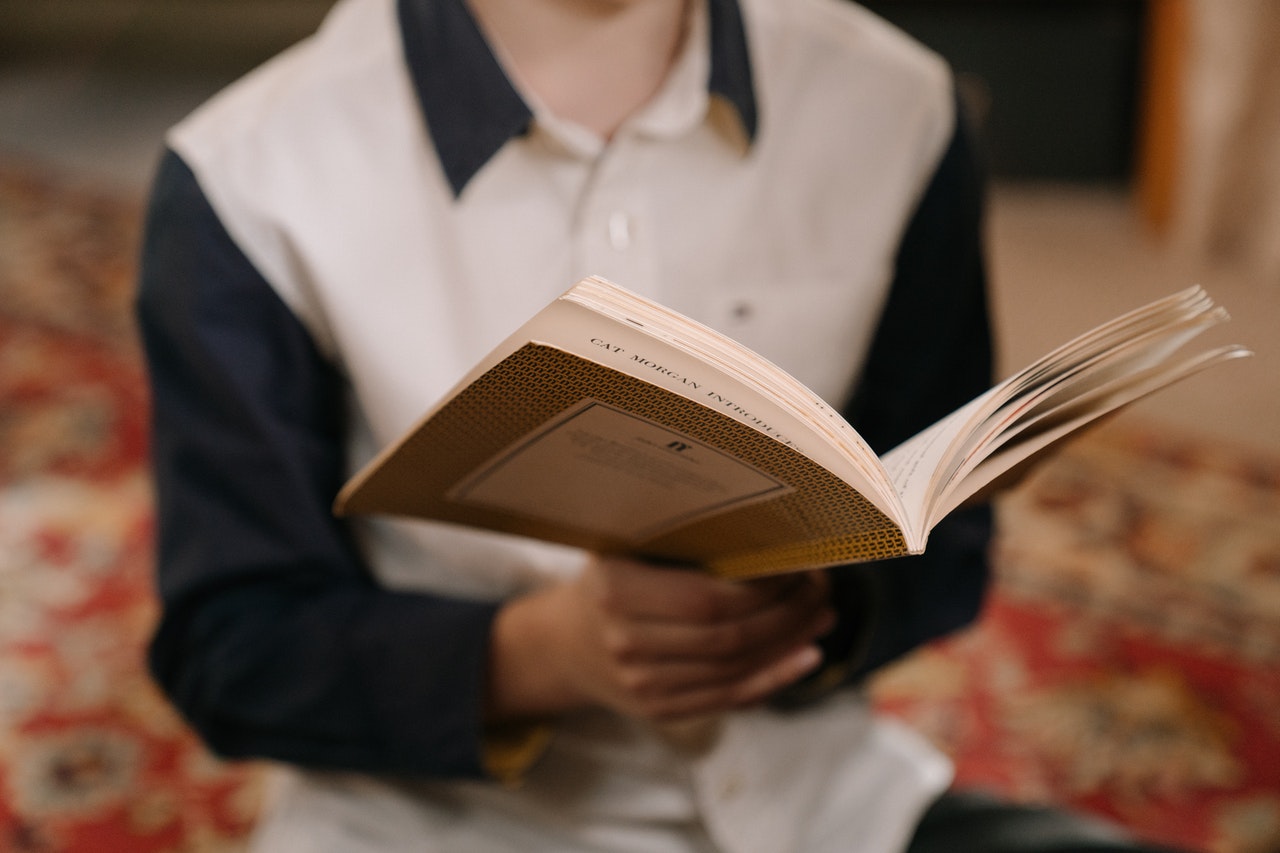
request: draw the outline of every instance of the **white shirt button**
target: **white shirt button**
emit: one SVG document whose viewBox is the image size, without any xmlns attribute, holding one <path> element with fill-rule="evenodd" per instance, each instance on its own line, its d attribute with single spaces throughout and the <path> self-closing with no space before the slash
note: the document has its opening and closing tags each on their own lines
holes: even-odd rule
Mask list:
<svg viewBox="0 0 1280 853">
<path fill-rule="evenodd" d="M 719 795 L 721 800 L 725 801 L 733 799 L 739 795 L 743 789 L 743 777 L 737 772 L 731 772 L 722 779 L 719 788 Z"/>
<path fill-rule="evenodd" d="M 631 246 L 632 238 L 632 227 L 631 218 L 624 212 L 619 211 L 613 213 L 608 219 L 608 233 L 610 245 L 617 251 L 625 251 Z"/>
</svg>

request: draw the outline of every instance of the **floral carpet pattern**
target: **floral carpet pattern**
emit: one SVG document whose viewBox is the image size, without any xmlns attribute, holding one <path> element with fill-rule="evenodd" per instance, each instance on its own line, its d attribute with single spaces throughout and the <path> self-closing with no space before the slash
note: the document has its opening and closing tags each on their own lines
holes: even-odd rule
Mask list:
<svg viewBox="0 0 1280 853">
<path fill-rule="evenodd" d="M 1267 460 L 1135 427 L 1107 427 L 1078 439 L 1001 502 L 1002 533 L 992 555 L 997 582 L 978 626 L 926 650 L 880 676 L 875 689 L 883 707 L 908 719 L 957 760 L 959 783 L 995 790 L 1019 800 L 1060 802 L 1112 817 L 1154 840 L 1213 853 L 1275 853 L 1280 850 L 1280 459 Z"/>
<path fill-rule="evenodd" d="M 90 853 L 221 853 L 240 849 L 260 803 L 260 775 L 252 768 L 219 764 L 193 738 L 147 679 L 141 651 L 155 614 L 151 577 L 152 497 L 146 473 L 146 401 L 144 377 L 129 319 L 139 208 L 30 176 L 0 174 L 0 852 L 67 851 Z"/>
<path fill-rule="evenodd" d="M 993 553 L 997 581 L 980 624 L 887 670 L 873 685 L 881 707 L 910 721 L 956 758 L 960 781 L 1024 800 L 1059 802 L 1114 817 L 1145 836 L 1207 853 L 1280 853 L 1280 459 L 1262 459 L 1125 424 L 1099 430 L 1074 443 L 1001 504 L 1004 531 Z M 145 467 L 147 399 L 129 314 L 139 206 L 21 171 L 0 169 L 0 852 L 225 853 L 241 850 L 263 797 L 261 769 L 218 762 L 190 735 L 145 676 L 141 651 L 156 612 L 151 582 L 152 497 Z"/>
</svg>

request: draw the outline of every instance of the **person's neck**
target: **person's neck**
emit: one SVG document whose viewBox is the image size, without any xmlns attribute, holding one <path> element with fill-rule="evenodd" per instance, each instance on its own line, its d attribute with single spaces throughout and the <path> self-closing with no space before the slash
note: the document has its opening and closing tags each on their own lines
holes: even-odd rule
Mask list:
<svg viewBox="0 0 1280 853">
<path fill-rule="evenodd" d="M 595 131 L 608 140 L 620 125 L 658 92 L 681 46 L 688 0 L 466 0 L 482 28 L 512 67 L 508 70 L 554 114 Z"/>
</svg>

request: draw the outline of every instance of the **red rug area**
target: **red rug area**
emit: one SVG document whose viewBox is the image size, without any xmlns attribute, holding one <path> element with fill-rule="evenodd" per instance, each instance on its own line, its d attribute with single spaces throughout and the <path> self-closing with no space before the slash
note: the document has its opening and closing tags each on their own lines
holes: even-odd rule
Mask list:
<svg viewBox="0 0 1280 853">
<path fill-rule="evenodd" d="M 1075 443 L 1003 503 L 1004 534 L 994 553 L 997 581 L 980 625 L 887 671 L 874 686 L 881 706 L 911 721 L 957 759 L 960 780 L 1024 800 L 1061 802 L 1115 817 L 1148 837 L 1212 853 L 1278 853 L 1280 844 L 1280 463 L 1128 428 L 1111 427 Z M 27 176 L 0 173 L 0 851 L 223 853 L 240 849 L 261 803 L 262 775 L 257 767 L 216 762 L 187 731 L 144 674 L 141 651 L 155 614 L 151 580 L 152 497 L 145 469 L 145 384 L 128 314 L 137 231 L 137 207 Z"/>
<path fill-rule="evenodd" d="M 1154 840 L 1217 853 L 1275 853 L 1280 850 L 1280 460 L 1266 460 L 1132 427 L 1112 427 L 1080 438 L 1001 503 L 1002 533 L 993 555 L 997 581 L 983 617 L 975 628 L 915 656 L 877 679 L 876 691 L 882 706 L 905 717 L 956 758 L 960 784 L 989 788 L 1019 800 L 1060 802 L 1110 816 Z"/>
<path fill-rule="evenodd" d="M 261 789 L 255 769 L 219 764 L 193 738 L 150 683 L 141 652 L 155 615 L 152 581 L 152 496 L 145 468 L 147 404 L 144 377 L 129 322 L 138 209 L 32 177 L 0 177 L 0 852 L 71 851 L 78 853 L 209 853 L 238 850 L 257 813 Z"/>
</svg>

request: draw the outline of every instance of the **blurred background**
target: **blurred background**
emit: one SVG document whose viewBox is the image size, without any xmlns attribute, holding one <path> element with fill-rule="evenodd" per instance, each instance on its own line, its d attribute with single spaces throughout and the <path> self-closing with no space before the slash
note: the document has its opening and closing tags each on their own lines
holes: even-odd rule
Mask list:
<svg viewBox="0 0 1280 853">
<path fill-rule="evenodd" d="M 950 59 L 982 141 L 992 179 L 989 237 L 1001 372 L 1008 372 L 1099 321 L 1199 282 L 1234 315 L 1215 340 L 1245 343 L 1258 353 L 1140 402 L 1074 444 L 1000 504 L 1004 528 L 992 556 L 997 581 L 982 623 L 886 672 L 873 686 L 882 708 L 910 720 L 956 758 L 960 781 L 1026 800 L 1059 802 L 1109 815 L 1151 838 L 1214 853 L 1280 852 L 1280 321 L 1280 3 L 1273 0 L 877 0 L 865 3 Z M 152 618 L 150 489 L 146 474 L 146 393 L 129 311 L 142 203 L 165 128 L 230 80 L 315 29 L 330 3 L 319 0 L 0 0 L 0 851 L 238 851 L 264 796 L 262 767 L 217 762 L 192 740 L 146 680 L 139 654 Z"/>
</svg>

